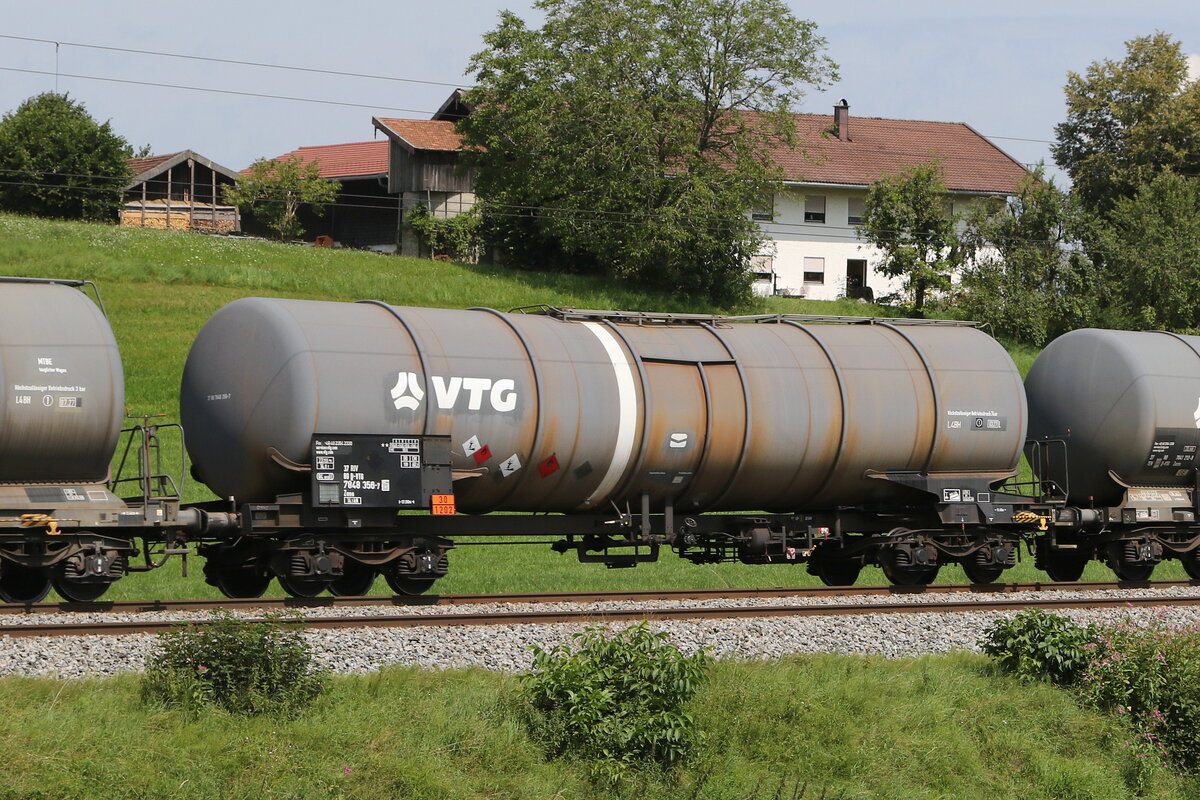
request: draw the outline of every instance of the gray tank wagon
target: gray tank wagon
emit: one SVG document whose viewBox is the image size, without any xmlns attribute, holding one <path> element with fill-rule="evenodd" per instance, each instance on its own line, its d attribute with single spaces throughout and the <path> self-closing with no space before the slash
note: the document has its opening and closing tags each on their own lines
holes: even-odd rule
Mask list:
<svg viewBox="0 0 1200 800">
<path fill-rule="evenodd" d="M 1191 576 L 1200 578 L 1195 526 L 1197 507 L 1197 455 L 1200 448 L 1200 337 L 1158 332 L 1082 329 L 1065 334 L 1049 344 L 1031 368 L 1026 382 L 1030 411 L 1030 437 L 1043 454 L 1035 465 L 1043 478 L 1074 509 L 1062 534 L 1047 541 L 1039 558 L 1053 575 L 1070 580 L 1092 556 L 1108 562 L 1119 575 L 1130 580 L 1144 580 L 1163 557 L 1180 558 Z"/>
<path fill-rule="evenodd" d="M 124 408 L 124 377 L 116 342 L 104 314 L 89 298 L 70 284 L 8 281 L 0 285 L 0 407 L 0 483 L 104 483 L 121 431 Z"/>
<path fill-rule="evenodd" d="M 208 524 L 206 514 L 158 499 L 147 503 L 150 486 L 142 477 L 132 482 L 141 494 L 132 501 L 116 496 L 109 471 L 121 436 L 124 411 L 124 376 L 116 342 L 92 284 L 84 281 L 16 278 L 0 278 L 0 591 L 0 601 L 33 602 L 45 597 L 52 584 L 65 599 L 83 601 L 96 598 L 128 570 L 145 569 L 129 562 L 139 551 L 132 540 L 139 532 L 155 542 L 185 530 L 200 531 Z M 156 442 L 144 425 L 135 430 L 148 436 L 144 455 L 149 455 Z M 95 302 L 81 290 L 87 288 L 95 292 Z"/>
<path fill-rule="evenodd" d="M 842 553 L 831 530 L 853 516 L 838 510 L 861 510 L 860 529 L 891 535 L 883 562 L 897 581 L 927 579 L 945 560 L 962 560 L 987 577 L 1012 561 L 1012 541 L 975 533 L 942 552 L 902 524 L 909 509 L 926 526 L 948 520 L 956 530 L 1011 519 L 1011 505 L 992 488 L 1014 474 L 1026 436 L 1025 397 L 1018 370 L 1000 344 L 970 325 L 941 322 L 789 317 L 735 318 L 539 309 L 542 313 L 503 314 L 486 308 L 463 311 L 249 297 L 220 309 L 198 334 L 184 369 L 180 409 L 196 477 L 237 504 L 262 504 L 270 515 L 281 502 L 324 490 L 312 482 L 322 471 L 312 450 L 314 438 L 366 436 L 441 437 L 447 443 L 453 498 L 461 512 L 564 512 L 551 525 L 528 517 L 506 526 L 504 516 L 474 523 L 474 529 L 591 530 L 597 520 L 623 516 L 654 552 L 665 541 L 693 560 L 806 560 L 821 540 L 825 578 L 845 578 L 873 558 L 879 543 Z M 626 557 L 607 554 L 614 537 L 584 534 L 564 544 L 616 566 Z M 751 511 L 775 514 L 751 519 L 701 516 L 704 511 Z M 365 517 L 346 520 L 361 529 L 374 527 Z M 714 518 L 733 529 L 705 530 Z M 320 554 L 310 551 L 293 563 L 309 563 Z M 323 473 L 345 490 L 342 474 Z M 424 529 L 416 519 L 402 518 L 412 529 Z"/>
<path fill-rule="evenodd" d="M 286 465 L 305 461 L 315 433 L 442 434 L 450 437 L 457 505 L 471 514 L 495 511 L 583 512 L 636 502 L 646 493 L 654 507 L 670 502 L 677 511 L 830 509 L 840 505 L 895 502 L 906 487 L 868 477 L 872 471 L 971 472 L 1005 478 L 1014 473 L 1025 439 L 1025 399 L 1020 375 L 1002 346 L 974 328 L 955 325 L 806 325 L 787 320 L 690 324 L 665 318 L 520 314 L 256 298 L 233 301 L 201 329 L 186 363 L 181 392 L 181 413 L 196 474 L 219 495 L 259 502 L 304 489 L 307 477 Z"/>
</svg>

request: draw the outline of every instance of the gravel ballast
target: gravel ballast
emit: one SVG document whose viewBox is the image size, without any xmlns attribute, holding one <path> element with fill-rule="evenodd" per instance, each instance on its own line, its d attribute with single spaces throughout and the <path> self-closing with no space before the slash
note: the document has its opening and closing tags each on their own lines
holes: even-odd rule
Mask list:
<svg viewBox="0 0 1200 800">
<path fill-rule="evenodd" d="M 652 630 L 663 631 L 686 653 L 706 646 L 714 657 L 730 659 L 774 659 L 794 654 L 817 653 L 873 654 L 896 658 L 958 650 L 976 651 L 983 630 L 996 619 L 1016 613 L 991 611 L 691 620 L 649 623 Z M 472 666 L 511 672 L 527 670 L 532 663 L 531 646 L 548 647 L 567 640 L 586 626 L 576 623 L 401 628 L 367 628 L 305 631 L 317 661 L 335 673 L 362 673 L 393 664 L 440 669 Z M 140 671 L 157 638 L 147 633 L 119 636 L 0 637 L 0 675 L 84 677 Z M 898 601 L 894 597 L 734 599 L 643 603 L 619 601 L 585 604 L 553 603 L 528 605 L 498 604 L 465 607 L 421 606 L 403 609 L 403 613 L 435 614 L 477 612 L 545 611 L 579 607 L 600 611 L 620 608 L 683 606 L 743 607 L 749 605 L 832 605 Z M 1081 623 L 1129 619 L 1142 624 L 1156 618 L 1179 625 L 1200 624 L 1200 607 L 1164 607 L 1056 611 Z M 80 614 L 7 616 L 5 624 L 46 623 L 59 616 L 70 622 L 210 618 L 208 613 L 153 612 L 138 614 Z M 1176 587 L 1152 590 L 1083 592 L 1054 591 L 1053 597 L 1196 596 L 1196 587 Z M 349 609 L 307 609 L 305 616 L 365 616 L 400 613 L 390 606 Z M 943 600 L 946 596 L 905 595 L 915 605 Z M 1013 600 L 1013 595 L 975 594 L 973 600 Z M 631 623 L 611 623 L 614 629 Z"/>
</svg>

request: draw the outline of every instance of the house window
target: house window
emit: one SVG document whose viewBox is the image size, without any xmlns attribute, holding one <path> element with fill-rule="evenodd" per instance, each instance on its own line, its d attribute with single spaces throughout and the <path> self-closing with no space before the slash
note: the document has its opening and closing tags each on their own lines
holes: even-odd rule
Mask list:
<svg viewBox="0 0 1200 800">
<path fill-rule="evenodd" d="M 775 275 L 773 267 L 774 256 L 767 254 L 761 254 L 751 257 L 750 268 L 753 279 L 752 290 L 756 296 L 772 296 L 776 290 Z"/>
<path fill-rule="evenodd" d="M 769 222 L 773 221 L 774 215 L 774 195 L 771 196 L 753 206 L 751 212 L 751 218 L 755 221 Z"/>
<path fill-rule="evenodd" d="M 804 222 L 824 223 L 826 216 L 826 198 L 822 195 L 806 195 L 805 200 Z"/>
<path fill-rule="evenodd" d="M 803 282 L 806 284 L 824 284 L 825 270 L 824 258 L 816 257 L 805 257 L 803 261 L 804 272 L 803 273 Z"/>
<path fill-rule="evenodd" d="M 847 223 L 850 225 L 861 225 L 865 209 L 865 199 L 861 197 L 850 197 L 848 200 L 848 208 Z"/>
<path fill-rule="evenodd" d="M 773 268 L 774 256 L 770 254 L 759 254 L 752 257 L 750 263 L 750 268 L 752 272 L 759 273 L 773 273 Z"/>
</svg>

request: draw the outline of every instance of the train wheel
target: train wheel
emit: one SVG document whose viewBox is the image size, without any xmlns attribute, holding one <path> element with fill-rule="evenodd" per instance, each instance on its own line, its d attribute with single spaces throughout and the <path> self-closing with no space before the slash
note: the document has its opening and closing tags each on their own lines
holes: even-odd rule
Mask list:
<svg viewBox="0 0 1200 800">
<path fill-rule="evenodd" d="M 1200 580 L 1200 548 L 1184 554 L 1180 559 L 1186 572 L 1192 580 Z"/>
<path fill-rule="evenodd" d="M 934 560 L 936 556 L 931 548 L 902 543 L 884 547 L 879 554 L 878 561 L 888 581 L 892 584 L 906 586 L 929 584 L 936 579 L 941 566 Z"/>
<path fill-rule="evenodd" d="M 86 603 L 98 600 L 111 586 L 111 582 L 85 582 L 56 577 L 51 582 L 56 592 L 66 600 L 72 602 Z"/>
<path fill-rule="evenodd" d="M 918 567 L 914 566 L 897 567 L 886 562 L 882 566 L 885 575 L 891 584 L 903 586 L 925 585 L 935 581 L 939 572 L 939 566 L 935 565 Z"/>
<path fill-rule="evenodd" d="M 823 558 L 813 561 L 812 572 L 827 586 L 850 586 L 856 582 L 860 574 L 862 567 L 862 563 L 843 558 Z"/>
<path fill-rule="evenodd" d="M 986 584 L 995 583 L 1001 576 L 1005 569 L 1005 565 L 982 565 L 969 561 L 965 561 L 961 563 L 968 579 L 971 583 L 978 584 Z"/>
<path fill-rule="evenodd" d="M 1087 564 L 1088 559 L 1073 555 L 1065 554 L 1051 551 L 1046 554 L 1041 568 L 1045 571 L 1052 581 L 1059 582 L 1074 582 L 1080 579 Z"/>
<path fill-rule="evenodd" d="M 271 576 L 252 569 L 243 567 L 217 570 L 213 578 L 213 583 L 227 598 L 258 598 L 264 594 L 271 580 Z"/>
<path fill-rule="evenodd" d="M 293 597 L 308 598 L 316 597 L 330 587 L 330 581 L 326 579 L 300 578 L 280 576 L 279 581 L 286 593 Z"/>
<path fill-rule="evenodd" d="M 1116 562 L 1109 565 L 1120 580 L 1130 582 L 1141 582 L 1149 580 L 1151 576 L 1155 565 L 1151 564 L 1147 565 L 1131 564 L 1123 562 Z"/>
<path fill-rule="evenodd" d="M 335 596 L 361 596 L 368 593 L 377 575 L 376 571 L 357 562 L 346 559 L 343 565 L 343 575 L 332 580 L 329 586 L 330 592 Z"/>
<path fill-rule="evenodd" d="M 424 594 L 434 585 L 436 579 L 426 578 L 417 578 L 390 573 L 385 575 L 388 586 L 398 594 L 414 596 Z"/>
<path fill-rule="evenodd" d="M 1107 547 L 1107 564 L 1121 581 L 1138 582 L 1149 580 L 1157 561 L 1154 545 L 1148 542 L 1114 542 Z"/>
<path fill-rule="evenodd" d="M 51 587 L 50 581 L 43 571 L 10 562 L 0 561 L 0 600 L 11 603 L 37 603 L 45 598 Z"/>
</svg>

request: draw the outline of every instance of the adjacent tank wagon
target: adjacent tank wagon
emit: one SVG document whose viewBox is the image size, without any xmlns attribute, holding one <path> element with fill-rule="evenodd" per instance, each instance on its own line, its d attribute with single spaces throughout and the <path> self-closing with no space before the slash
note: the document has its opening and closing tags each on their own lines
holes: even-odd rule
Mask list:
<svg viewBox="0 0 1200 800">
<path fill-rule="evenodd" d="M 1089 559 L 1105 560 L 1123 579 L 1144 580 L 1163 558 L 1179 558 L 1192 578 L 1200 579 L 1200 551 L 1197 547 L 1197 454 L 1200 447 L 1200 337 L 1169 333 L 1084 329 L 1064 334 L 1049 345 L 1034 363 L 1026 380 L 1031 416 L 1030 435 L 1040 453 L 1035 465 L 1048 488 L 1065 498 L 1060 524 L 1040 541 L 1039 564 L 1058 579 L 1076 579 Z"/>
<path fill-rule="evenodd" d="M 0 479 L 0 600 L 30 602 L 44 598 L 52 585 L 67 600 L 94 600 L 127 571 L 148 568 L 130 563 L 133 557 L 157 544 L 159 550 L 170 549 L 165 540 L 185 531 L 200 532 L 206 524 L 198 511 L 182 509 L 169 493 L 151 499 L 151 483 L 163 487 L 153 475 L 126 482 L 110 481 L 110 469 L 122 430 L 124 414 L 124 377 L 117 345 L 93 284 L 83 281 L 0 278 Z M 158 444 L 143 425 L 132 431 L 147 436 L 139 450 L 148 456 Z M 121 498 L 113 490 L 130 489 L 137 497 Z M 150 540 L 140 548 L 133 543 L 139 534 Z M 80 291 L 90 289 L 96 301 Z"/>
</svg>

